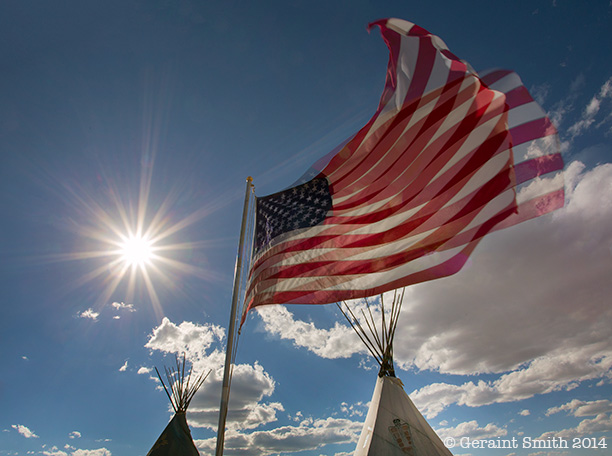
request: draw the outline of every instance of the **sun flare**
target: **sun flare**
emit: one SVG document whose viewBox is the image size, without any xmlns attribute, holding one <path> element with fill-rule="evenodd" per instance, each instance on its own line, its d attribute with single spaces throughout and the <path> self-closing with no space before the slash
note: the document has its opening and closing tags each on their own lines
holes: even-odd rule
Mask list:
<svg viewBox="0 0 612 456">
<path fill-rule="evenodd" d="M 156 210 L 149 208 L 152 166 L 142 171 L 140 192 L 136 202 L 124 197 L 125 193 L 117 183 L 107 176 L 101 181 L 107 190 L 102 194 L 110 198 L 100 198 L 100 192 L 92 192 L 81 186 L 63 186 L 65 192 L 62 196 L 73 206 L 78 219 L 73 228 L 80 238 L 83 247 L 70 253 L 48 255 L 49 261 L 92 260 L 92 268 L 83 270 L 83 274 L 72 281 L 69 287 L 74 289 L 93 282 L 100 283 L 100 290 L 94 304 L 101 307 L 113 301 L 133 302 L 136 296 L 148 296 L 154 312 L 160 318 L 165 314 L 157 291 L 159 287 L 173 290 L 184 276 L 193 276 L 206 280 L 219 279 L 213 270 L 202 268 L 183 258 L 192 258 L 194 251 L 212 245 L 209 241 L 188 241 L 182 231 L 209 215 L 209 208 L 200 208 L 181 217 L 176 217 L 172 211 L 179 194 L 178 190 L 171 190 L 155 204 Z"/>
<path fill-rule="evenodd" d="M 121 259 L 128 265 L 134 267 L 138 266 L 143 267 L 148 264 L 150 264 L 154 256 L 153 251 L 153 243 L 144 236 L 134 235 L 130 235 L 120 244 L 120 251 Z"/>
<path fill-rule="evenodd" d="M 206 218 L 215 210 L 231 202 L 231 198 L 217 198 L 215 204 L 197 205 L 193 211 L 186 210 L 185 197 L 192 191 L 189 181 L 182 178 L 169 187 L 165 179 L 158 180 L 162 187 L 154 188 L 153 176 L 156 162 L 156 146 L 160 141 L 158 128 L 163 122 L 157 109 L 150 111 L 145 107 L 142 150 L 138 168 L 125 168 L 132 160 L 122 158 L 120 162 L 102 160 L 96 164 L 94 179 L 83 177 L 74 181 L 57 180 L 51 175 L 50 188 L 57 192 L 70 211 L 70 216 L 65 217 L 67 230 L 76 236 L 73 250 L 61 253 L 53 253 L 45 256 L 45 261 L 89 261 L 65 287 L 71 290 L 86 286 L 93 294 L 87 306 L 98 310 L 114 302 L 134 302 L 138 300 L 149 303 L 159 319 L 165 314 L 158 290 L 182 294 L 181 281 L 190 276 L 207 281 L 222 280 L 213 268 L 199 266 L 206 263 L 198 250 L 218 245 L 218 241 L 190 240 L 194 231 L 190 227 Z"/>
</svg>

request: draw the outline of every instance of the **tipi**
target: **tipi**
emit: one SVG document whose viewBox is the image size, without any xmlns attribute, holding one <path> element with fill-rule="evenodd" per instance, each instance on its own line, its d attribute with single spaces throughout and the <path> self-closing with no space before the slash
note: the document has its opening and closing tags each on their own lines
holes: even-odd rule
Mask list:
<svg viewBox="0 0 612 456">
<path fill-rule="evenodd" d="M 185 378 L 185 354 L 182 363 L 176 357 L 176 368 L 164 368 L 169 387 L 164 382 L 156 367 L 156 372 L 169 398 L 175 414 L 153 446 L 146 456 L 199 456 L 199 453 L 193 441 L 186 419 L 186 411 L 194 395 L 206 379 L 209 373 L 200 375 L 191 383 L 191 368 Z"/>
<path fill-rule="evenodd" d="M 382 318 L 380 331 L 377 329 L 369 302 L 365 300 L 367 311 L 363 310 L 361 321 L 365 322 L 367 330 L 345 302 L 345 309 L 339 307 L 353 328 L 380 365 L 380 370 L 370 406 L 354 456 L 453 456 L 418 410 L 404 390 L 402 382 L 395 376 L 393 364 L 393 339 L 403 299 L 403 292 L 395 291 L 390 311 L 386 315 L 383 296 L 380 297 Z"/>
</svg>

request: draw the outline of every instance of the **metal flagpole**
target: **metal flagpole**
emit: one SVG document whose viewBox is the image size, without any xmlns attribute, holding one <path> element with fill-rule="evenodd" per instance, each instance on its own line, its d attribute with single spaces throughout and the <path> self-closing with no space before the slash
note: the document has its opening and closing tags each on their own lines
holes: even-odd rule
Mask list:
<svg viewBox="0 0 612 456">
<path fill-rule="evenodd" d="M 234 345 L 234 338 L 237 307 L 241 278 L 243 247 L 246 229 L 250 195 L 252 187 L 252 177 L 248 176 L 247 181 L 239 243 L 235 272 L 229 327 L 228 330 L 227 345 L 224 372 L 217 437 L 216 456 L 222 456 L 223 454 L 225 429 L 228 407 L 232 358 L 232 353 Z"/>
</svg>

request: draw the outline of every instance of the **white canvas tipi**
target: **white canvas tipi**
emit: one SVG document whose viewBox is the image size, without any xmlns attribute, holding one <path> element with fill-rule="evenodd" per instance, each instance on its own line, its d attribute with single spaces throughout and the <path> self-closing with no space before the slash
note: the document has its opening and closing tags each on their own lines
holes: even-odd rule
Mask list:
<svg viewBox="0 0 612 456">
<path fill-rule="evenodd" d="M 380 369 L 370 406 L 354 456 L 453 456 L 418 410 L 404 390 L 402 382 L 395 376 L 393 365 L 393 339 L 404 293 L 395 292 L 390 311 L 386 316 L 383 297 L 381 296 L 382 327 L 380 331 L 377 330 L 369 304 L 366 299 L 367 314 L 363 309 L 361 321 L 365 322 L 367 331 L 345 302 L 345 310 L 341 308 L 346 318 L 379 363 Z"/>
</svg>

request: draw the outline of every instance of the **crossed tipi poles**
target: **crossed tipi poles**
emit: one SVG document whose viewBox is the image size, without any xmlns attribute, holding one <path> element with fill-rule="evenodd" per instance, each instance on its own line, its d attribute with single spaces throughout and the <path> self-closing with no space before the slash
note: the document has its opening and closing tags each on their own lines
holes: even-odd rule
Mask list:
<svg viewBox="0 0 612 456">
<path fill-rule="evenodd" d="M 416 407 L 404 390 L 402 382 L 396 377 L 393 362 L 393 343 L 404 295 L 404 289 L 394 291 L 390 306 L 386 305 L 384 295 L 380 295 L 380 321 L 378 326 L 369 299 L 364 299 L 365 308 L 361 308 L 360 312 L 355 311 L 345 302 L 338 306 L 356 333 L 380 366 L 378 377 L 370 405 L 355 452 L 353 456 L 453 456 Z"/>
</svg>

